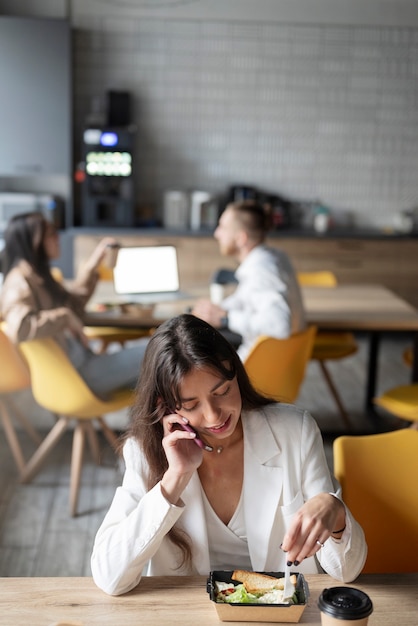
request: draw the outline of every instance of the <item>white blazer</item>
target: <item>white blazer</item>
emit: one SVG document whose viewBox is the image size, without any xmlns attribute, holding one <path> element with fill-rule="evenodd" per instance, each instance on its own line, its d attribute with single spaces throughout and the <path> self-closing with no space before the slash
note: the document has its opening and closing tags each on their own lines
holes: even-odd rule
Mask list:
<svg viewBox="0 0 418 626">
<path fill-rule="evenodd" d="M 96 536 L 91 562 L 93 577 L 97 585 L 107 593 L 115 595 L 127 592 L 139 583 L 142 575 L 166 575 L 209 574 L 210 570 L 208 539 L 200 480 L 196 471 L 182 495 L 182 502 L 177 506 L 172 505 L 163 497 L 159 483 L 148 492 L 146 464 L 135 440 L 127 440 L 124 449 L 126 468 L 122 486 L 117 489 L 111 506 Z M 273 404 L 261 409 L 243 413 L 244 443 L 243 507 L 249 552 L 253 569 L 259 571 L 283 571 L 286 556 L 280 548 L 285 533 L 295 513 L 306 500 L 321 492 L 328 492 L 340 496 L 340 488 L 330 475 L 318 426 L 308 412 L 287 404 Z M 306 573 L 316 573 L 324 570 L 336 579 L 347 582 L 354 580 L 364 566 L 367 550 L 363 531 L 347 510 L 347 524 L 341 540 L 328 539 L 317 555 L 302 562 L 297 570 Z M 185 530 L 191 539 L 193 555 L 192 568 L 179 567 L 179 551 L 165 535 L 174 524 Z"/>
</svg>

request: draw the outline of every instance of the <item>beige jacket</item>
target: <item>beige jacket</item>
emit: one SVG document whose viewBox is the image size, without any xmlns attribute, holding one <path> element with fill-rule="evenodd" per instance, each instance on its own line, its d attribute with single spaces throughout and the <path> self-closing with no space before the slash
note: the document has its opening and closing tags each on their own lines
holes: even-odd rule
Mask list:
<svg viewBox="0 0 418 626">
<path fill-rule="evenodd" d="M 0 296 L 0 314 L 7 325 L 7 333 L 15 343 L 40 337 L 53 336 L 65 350 L 64 332 L 68 325 L 69 315 L 70 310 L 83 320 L 85 306 L 92 294 L 98 281 L 98 274 L 95 269 L 84 268 L 70 287 L 66 287 L 63 291 L 62 298 L 53 298 L 46 288 L 43 280 L 26 261 L 22 261 L 5 276 Z"/>
</svg>

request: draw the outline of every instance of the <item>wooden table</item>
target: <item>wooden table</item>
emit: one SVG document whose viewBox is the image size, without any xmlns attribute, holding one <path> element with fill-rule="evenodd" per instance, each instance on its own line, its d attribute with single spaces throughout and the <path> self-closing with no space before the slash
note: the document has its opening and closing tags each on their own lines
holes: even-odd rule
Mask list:
<svg viewBox="0 0 418 626">
<path fill-rule="evenodd" d="M 414 354 L 418 356 L 418 310 L 387 288 L 377 285 L 341 285 L 332 288 L 310 287 L 302 287 L 304 303 L 308 322 L 314 324 L 321 330 L 341 330 L 367 333 L 370 338 L 365 399 L 365 408 L 368 413 L 373 414 L 373 399 L 375 395 L 379 346 L 381 336 L 386 333 L 409 333 L 413 334 Z M 196 297 L 208 295 L 208 288 L 192 290 L 193 297 L 189 299 L 160 303 L 155 306 L 153 315 L 122 315 L 117 309 L 104 313 L 89 312 L 88 323 L 98 325 L 119 325 L 123 327 L 149 328 L 158 325 L 164 320 L 183 312 L 192 305 Z M 94 307 L 98 302 L 115 301 L 115 296 L 111 284 L 103 284 L 93 299 Z M 418 381 L 418 358 L 414 358 L 411 380 Z"/>
<path fill-rule="evenodd" d="M 114 597 L 106 595 L 96 587 L 91 578 L 0 578 L 0 626 L 50 626 L 61 623 L 73 624 L 79 626 L 137 626 L 141 624 L 148 626 L 207 626 L 220 624 L 215 608 L 206 591 L 206 577 L 156 577 L 144 578 L 136 589 L 122 596 Z M 361 589 L 369 595 L 375 610 L 369 619 L 369 626 L 417 626 L 418 588 L 418 574 L 374 575 L 361 575 L 351 586 Z M 326 575 L 306 575 L 311 597 L 299 623 L 320 626 L 320 615 L 317 605 L 318 596 L 324 588 L 342 584 Z"/>
<path fill-rule="evenodd" d="M 365 400 L 365 409 L 369 414 L 373 414 L 373 401 L 376 391 L 377 373 L 380 339 L 386 333 L 407 333 L 412 335 L 414 359 L 411 375 L 411 381 L 418 381 L 418 353 L 418 310 L 407 302 L 385 287 L 374 285 L 344 285 L 333 288 L 323 288 L 311 287 L 303 288 L 303 295 L 308 321 L 317 325 L 318 329 L 327 330 L 341 330 L 367 333 L 370 337 Z"/>
</svg>

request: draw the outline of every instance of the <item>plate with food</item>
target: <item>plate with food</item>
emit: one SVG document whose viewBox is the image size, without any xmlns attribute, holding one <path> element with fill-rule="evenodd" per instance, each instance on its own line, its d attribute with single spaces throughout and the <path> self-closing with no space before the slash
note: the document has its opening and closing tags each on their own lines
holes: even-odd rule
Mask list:
<svg viewBox="0 0 418 626">
<path fill-rule="evenodd" d="M 211 572 L 207 582 L 207 589 L 211 601 L 213 601 L 220 620 L 225 621 L 291 622 L 295 623 L 299 621 L 306 606 L 309 595 L 308 584 L 301 573 L 291 573 L 292 593 L 290 597 L 284 598 L 284 572 L 253 572 L 245 570 L 220 570 Z"/>
</svg>

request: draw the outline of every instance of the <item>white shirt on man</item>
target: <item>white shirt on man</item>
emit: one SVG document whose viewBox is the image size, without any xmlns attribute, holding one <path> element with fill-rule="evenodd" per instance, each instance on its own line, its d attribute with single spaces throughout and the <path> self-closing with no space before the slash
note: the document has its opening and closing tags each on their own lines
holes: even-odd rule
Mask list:
<svg viewBox="0 0 418 626">
<path fill-rule="evenodd" d="M 267 335 L 278 338 L 285 338 L 305 328 L 305 318 L 302 297 L 296 274 L 288 256 L 285 252 L 268 247 L 264 244 L 254 247 L 240 265 L 235 273 L 238 283 L 236 290 L 220 304 L 228 313 L 228 326 L 230 330 L 241 335 L 243 340 L 238 349 L 238 353 L 241 359 L 245 359 L 254 341 L 261 335 Z"/>
</svg>

